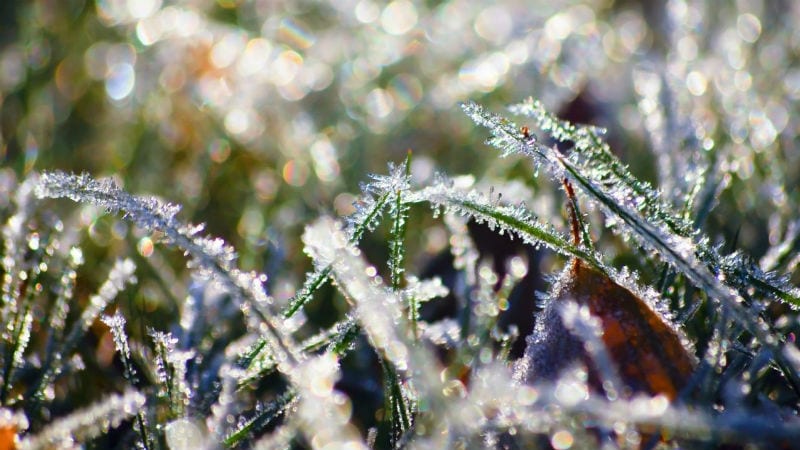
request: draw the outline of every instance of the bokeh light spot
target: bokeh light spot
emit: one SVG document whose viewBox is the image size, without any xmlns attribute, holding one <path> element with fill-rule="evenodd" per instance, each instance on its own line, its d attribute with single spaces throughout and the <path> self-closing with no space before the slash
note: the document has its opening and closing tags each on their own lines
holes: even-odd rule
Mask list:
<svg viewBox="0 0 800 450">
<path fill-rule="evenodd" d="M 502 44 L 507 41 L 513 30 L 513 21 L 508 11 L 503 6 L 495 5 L 487 8 L 480 12 L 476 18 L 474 26 L 476 33 L 484 39 L 495 44 Z"/>
<path fill-rule="evenodd" d="M 553 434 L 551 438 L 551 444 L 555 450 L 565 450 L 570 448 L 574 443 L 574 439 L 573 435 L 569 432 L 565 430 L 560 430 Z"/>
<path fill-rule="evenodd" d="M 308 29 L 300 22 L 289 18 L 285 18 L 281 20 L 278 30 L 278 36 L 284 41 L 295 48 L 302 49 L 306 49 L 314 44 L 314 37 Z"/>
<path fill-rule="evenodd" d="M 148 17 L 157 11 L 161 5 L 161 0 L 127 0 L 127 8 L 131 17 L 135 19 L 142 19 Z"/>
<path fill-rule="evenodd" d="M 687 75 L 686 84 L 689 91 L 692 95 L 699 96 L 703 95 L 705 93 L 707 86 L 707 80 L 705 76 L 701 73 L 697 71 L 692 71 Z"/>
<path fill-rule="evenodd" d="M 357 20 L 363 23 L 371 23 L 377 20 L 381 12 L 380 7 L 373 2 L 369 0 L 361 0 L 357 5 L 355 9 L 355 15 Z"/>
<path fill-rule="evenodd" d="M 755 15 L 748 13 L 739 16 L 737 20 L 737 31 L 740 38 L 749 43 L 754 43 L 760 36 L 762 29 L 761 22 Z"/>
<path fill-rule="evenodd" d="M 153 254 L 154 250 L 154 243 L 150 237 L 142 237 L 137 244 L 137 249 L 141 256 L 148 258 Z"/>
<path fill-rule="evenodd" d="M 417 24 L 418 18 L 417 10 L 413 4 L 406 0 L 395 0 L 385 7 L 381 15 L 381 25 L 386 32 L 392 35 L 402 35 L 408 32 Z"/>
<path fill-rule="evenodd" d="M 121 100 L 131 94 L 135 84 L 135 73 L 132 65 L 127 63 L 116 64 L 110 68 L 106 77 L 106 81 L 105 86 L 107 95 L 114 100 Z"/>
<path fill-rule="evenodd" d="M 308 175 L 308 169 L 305 164 L 296 160 L 289 160 L 284 166 L 282 172 L 282 177 L 287 184 L 298 187 L 305 185 Z"/>
</svg>

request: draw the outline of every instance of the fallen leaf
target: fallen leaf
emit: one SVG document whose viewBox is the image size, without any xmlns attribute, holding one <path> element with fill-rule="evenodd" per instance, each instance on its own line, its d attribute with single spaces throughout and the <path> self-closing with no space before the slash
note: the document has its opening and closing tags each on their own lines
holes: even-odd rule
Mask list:
<svg viewBox="0 0 800 450">
<path fill-rule="evenodd" d="M 634 393 L 661 394 L 673 400 L 686 384 L 694 369 L 695 360 L 685 348 L 679 335 L 668 323 L 643 300 L 629 290 L 616 283 L 604 274 L 576 260 L 564 272 L 555 286 L 550 301 L 537 321 L 536 330 L 529 338 L 525 356 L 519 364 L 519 378 L 528 381 L 543 379 L 555 381 L 562 371 L 578 362 L 584 363 L 590 370 L 589 383 L 595 390 L 600 390 L 601 381 L 584 347 L 584 343 L 563 325 L 558 306 L 567 300 L 589 308 L 591 315 L 599 319 L 603 333 L 602 339 L 623 383 Z"/>
</svg>

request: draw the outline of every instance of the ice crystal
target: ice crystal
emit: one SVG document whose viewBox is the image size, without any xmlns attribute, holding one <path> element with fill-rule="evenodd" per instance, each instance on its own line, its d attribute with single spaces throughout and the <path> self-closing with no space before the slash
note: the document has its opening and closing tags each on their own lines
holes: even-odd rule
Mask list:
<svg viewBox="0 0 800 450">
<path fill-rule="evenodd" d="M 124 329 L 126 322 L 126 320 L 121 313 L 117 312 L 112 316 L 104 316 L 102 320 L 109 328 L 112 334 L 116 351 L 120 353 L 123 358 L 130 359 L 130 349 L 126 333 Z"/>
</svg>

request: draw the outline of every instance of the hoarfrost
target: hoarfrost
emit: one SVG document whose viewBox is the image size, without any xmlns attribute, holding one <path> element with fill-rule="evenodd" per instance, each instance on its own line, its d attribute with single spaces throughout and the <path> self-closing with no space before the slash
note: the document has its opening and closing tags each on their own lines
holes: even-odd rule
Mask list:
<svg viewBox="0 0 800 450">
<path fill-rule="evenodd" d="M 91 406 L 73 413 L 50 424 L 33 437 L 25 439 L 21 442 L 19 448 L 26 450 L 72 447 L 120 425 L 124 421 L 135 415 L 145 404 L 145 396 L 135 390 L 130 390 L 121 395 L 115 394 Z"/>
<path fill-rule="evenodd" d="M 163 232 L 167 243 L 182 249 L 190 258 L 190 266 L 198 268 L 222 284 L 239 302 L 245 314 L 253 310 L 258 320 L 266 326 L 265 335 L 279 365 L 285 365 L 282 370 L 288 371 L 301 357 L 291 336 L 274 317 L 271 308 L 272 301 L 262 286 L 265 276 L 252 272 L 248 273 L 240 270 L 235 266 L 236 252 L 221 239 L 201 236 L 202 226 L 181 224 L 175 217 L 180 207 L 164 203 L 152 197 L 135 197 L 122 190 L 113 180 L 107 179 L 96 180 L 85 174 L 73 175 L 57 171 L 43 174 L 36 188 L 36 196 L 55 198 L 66 197 L 75 201 L 93 203 L 115 212 L 120 211 L 143 229 Z"/>
</svg>

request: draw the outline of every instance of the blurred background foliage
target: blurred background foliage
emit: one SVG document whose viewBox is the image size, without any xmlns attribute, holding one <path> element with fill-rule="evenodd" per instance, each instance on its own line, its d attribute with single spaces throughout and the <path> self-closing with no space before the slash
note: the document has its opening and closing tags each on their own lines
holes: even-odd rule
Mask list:
<svg viewBox="0 0 800 450">
<path fill-rule="evenodd" d="M 474 128 L 456 105 L 471 98 L 496 110 L 532 95 L 568 119 L 608 127 L 611 146 L 636 174 L 666 189 L 681 189 L 681 159 L 712 171 L 710 203 L 719 203 L 708 218 L 709 234 L 758 258 L 786 237 L 797 217 L 800 152 L 797 147 L 800 88 L 800 4 L 789 0 L 712 2 L 670 1 L 411 1 L 340 0 L 329 2 L 258 0 L 39 0 L 1 2 L 0 7 L 0 151 L 6 180 L 35 170 L 58 169 L 115 177 L 131 193 L 156 195 L 183 206 L 182 220 L 206 223 L 209 232 L 230 241 L 241 254 L 241 266 L 265 271 L 277 300 L 289 299 L 309 265 L 297 238 L 305 224 L 322 213 L 348 214 L 368 173 L 385 173 L 387 162 L 400 162 L 411 148 L 414 180 L 425 183 L 439 170 L 452 174 L 469 173 L 488 181 L 514 179 L 540 189 L 525 161 L 500 159 L 482 144 L 486 132 Z M 77 213 L 88 261 L 81 275 L 92 282 L 96 261 L 108 261 L 111 254 L 138 254 L 140 269 L 160 275 L 137 286 L 135 310 L 175 312 L 168 298 L 182 298 L 182 257 L 153 251 L 153 238 L 87 206 Z M 421 265 L 448 246 L 442 225 L 426 222 L 409 235 L 411 263 Z M 543 216 L 563 214 L 556 196 L 532 209 Z M 384 239 L 369 237 L 364 250 L 385 260 Z M 332 313 L 328 302 L 314 302 L 308 314 L 325 317 Z M 798 261 L 782 261 L 779 268 L 793 274 Z M 431 220 L 412 212 L 412 219 Z"/>
</svg>

